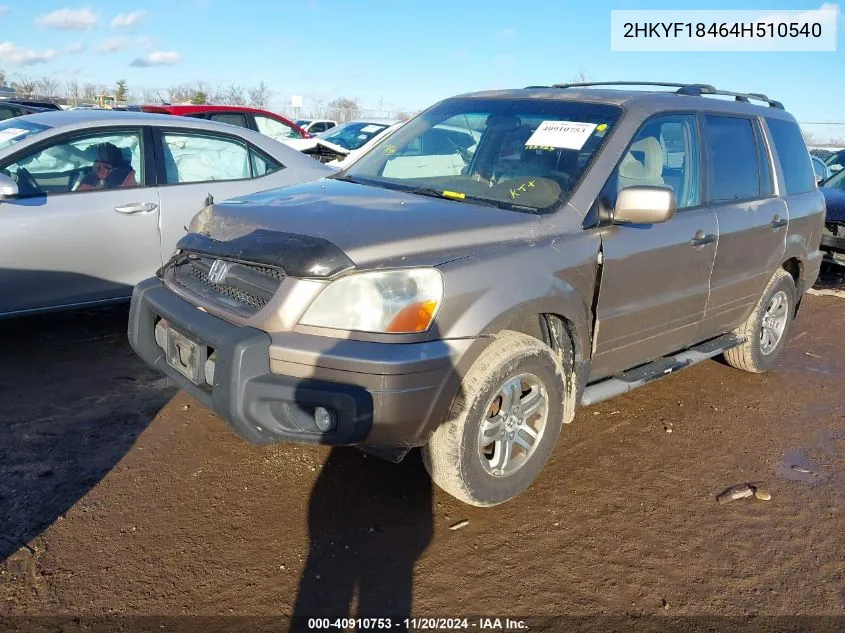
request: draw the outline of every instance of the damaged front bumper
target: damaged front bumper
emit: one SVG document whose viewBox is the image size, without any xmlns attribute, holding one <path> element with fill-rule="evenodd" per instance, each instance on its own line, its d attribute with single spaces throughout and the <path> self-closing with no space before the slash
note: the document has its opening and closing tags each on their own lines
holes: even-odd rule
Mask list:
<svg viewBox="0 0 845 633">
<path fill-rule="evenodd" d="M 845 224 L 833 222 L 827 222 L 821 240 L 820 249 L 836 259 L 842 259 L 845 254 Z"/>
<path fill-rule="evenodd" d="M 443 341 L 403 344 L 342 340 L 326 351 L 326 337 L 289 333 L 271 335 L 258 329 L 234 325 L 205 312 L 168 290 L 159 279 L 149 279 L 138 285 L 133 292 L 128 333 L 131 346 L 149 365 L 165 374 L 224 419 L 234 432 L 253 443 L 298 442 L 371 447 L 376 453 L 379 449 L 406 448 L 426 444 L 433 429 L 444 417 L 459 383 L 452 361 L 472 344 L 471 340 Z M 164 328 L 175 333 L 171 338 L 189 345 L 199 356 L 197 363 L 186 357 L 185 365 L 193 364 L 194 370 L 178 369 L 172 346 L 161 333 Z M 315 365 L 302 365 L 301 356 L 311 347 L 320 352 Z M 318 422 L 318 407 L 329 414 L 331 428 L 322 431 Z M 288 375 L 271 371 L 271 345 L 274 366 L 287 365 L 292 369 Z"/>
</svg>

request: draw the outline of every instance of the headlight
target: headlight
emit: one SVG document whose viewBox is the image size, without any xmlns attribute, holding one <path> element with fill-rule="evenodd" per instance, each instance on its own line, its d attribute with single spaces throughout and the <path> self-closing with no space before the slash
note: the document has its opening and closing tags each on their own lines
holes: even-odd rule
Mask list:
<svg viewBox="0 0 845 633">
<path fill-rule="evenodd" d="M 404 333 L 421 332 L 427 330 L 432 322 L 443 295 L 443 280 L 440 272 L 432 268 L 423 268 L 361 273 L 344 277 L 333 282 L 321 292 L 298 322 L 304 325 L 350 330 L 386 333 Z"/>
</svg>

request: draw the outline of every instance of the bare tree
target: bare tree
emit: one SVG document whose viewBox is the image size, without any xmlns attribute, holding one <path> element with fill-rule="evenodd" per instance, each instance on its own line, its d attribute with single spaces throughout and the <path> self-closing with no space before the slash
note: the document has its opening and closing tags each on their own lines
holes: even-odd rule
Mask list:
<svg viewBox="0 0 845 633">
<path fill-rule="evenodd" d="M 98 87 L 94 84 L 90 82 L 85 82 L 82 86 L 82 96 L 84 100 L 89 101 L 95 99 L 98 93 Z"/>
<path fill-rule="evenodd" d="M 223 96 L 224 102 L 230 105 L 245 105 L 246 101 L 243 87 L 237 84 L 232 84 L 225 89 Z"/>
<path fill-rule="evenodd" d="M 73 103 L 73 105 L 77 105 L 80 99 L 81 95 L 81 91 L 79 83 L 76 79 L 71 79 L 66 81 L 65 86 L 65 94 L 68 101 Z"/>
<path fill-rule="evenodd" d="M 12 87 L 18 92 L 22 93 L 25 96 L 34 95 L 37 85 L 37 80 L 24 73 L 20 73 L 12 83 Z"/>
<path fill-rule="evenodd" d="M 357 98 L 353 98 L 339 97 L 328 103 L 328 113 L 331 117 L 339 122 L 345 122 L 357 118 L 360 112 L 360 107 Z"/>
<path fill-rule="evenodd" d="M 262 80 L 258 85 L 248 89 L 249 101 L 250 105 L 256 107 L 267 107 L 272 94 L 269 88 Z"/>
<path fill-rule="evenodd" d="M 57 97 L 61 86 L 59 81 L 50 77 L 45 76 L 40 78 L 36 82 L 36 89 L 40 96 L 51 98 Z"/>
<path fill-rule="evenodd" d="M 1 68 L 0 71 L 0 86 L 5 86 L 6 84 L 6 76 L 5 72 Z"/>
</svg>

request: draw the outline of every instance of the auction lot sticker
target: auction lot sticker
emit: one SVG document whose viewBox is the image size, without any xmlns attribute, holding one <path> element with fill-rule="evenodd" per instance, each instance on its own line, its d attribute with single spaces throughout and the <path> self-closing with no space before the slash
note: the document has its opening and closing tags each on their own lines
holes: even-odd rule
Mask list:
<svg viewBox="0 0 845 633">
<path fill-rule="evenodd" d="M 598 124 L 566 121 L 543 121 L 537 128 L 526 142 L 524 146 L 529 147 L 535 146 L 562 149 L 580 150 L 597 126 Z"/>
</svg>

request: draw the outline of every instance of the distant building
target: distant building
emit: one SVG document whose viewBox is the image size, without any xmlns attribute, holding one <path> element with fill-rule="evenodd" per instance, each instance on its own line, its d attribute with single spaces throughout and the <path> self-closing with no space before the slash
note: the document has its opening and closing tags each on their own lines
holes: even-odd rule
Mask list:
<svg viewBox="0 0 845 633">
<path fill-rule="evenodd" d="M 8 86 L 0 85 L 0 97 L 14 97 L 16 93 L 14 89 Z"/>
</svg>

